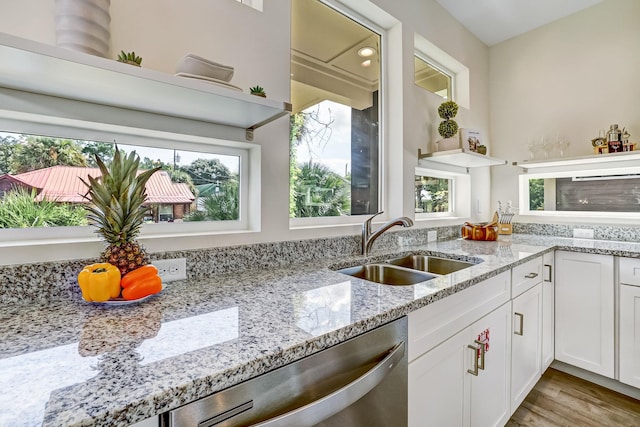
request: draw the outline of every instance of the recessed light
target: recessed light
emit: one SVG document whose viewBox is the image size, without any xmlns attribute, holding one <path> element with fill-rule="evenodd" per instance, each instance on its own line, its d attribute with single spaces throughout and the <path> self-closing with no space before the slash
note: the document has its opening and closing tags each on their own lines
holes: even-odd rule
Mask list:
<svg viewBox="0 0 640 427">
<path fill-rule="evenodd" d="M 371 64 L 371 60 L 369 59 L 366 60 L 361 63 L 361 66 L 365 67 L 369 67 Z"/>
<path fill-rule="evenodd" d="M 363 47 L 358 50 L 358 55 L 362 57 L 369 57 L 375 54 L 376 52 L 375 48 L 366 46 L 367 47 Z"/>
</svg>

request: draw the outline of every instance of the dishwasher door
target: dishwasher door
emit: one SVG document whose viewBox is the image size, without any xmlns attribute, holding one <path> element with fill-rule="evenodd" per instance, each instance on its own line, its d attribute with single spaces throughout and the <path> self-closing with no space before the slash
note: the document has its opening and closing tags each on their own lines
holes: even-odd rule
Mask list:
<svg viewBox="0 0 640 427">
<path fill-rule="evenodd" d="M 407 319 L 404 317 L 325 350 L 164 414 L 162 420 L 165 427 L 209 427 L 250 426 L 273 427 L 285 426 L 296 427 L 312 426 L 387 427 L 402 427 L 407 425 Z"/>
</svg>

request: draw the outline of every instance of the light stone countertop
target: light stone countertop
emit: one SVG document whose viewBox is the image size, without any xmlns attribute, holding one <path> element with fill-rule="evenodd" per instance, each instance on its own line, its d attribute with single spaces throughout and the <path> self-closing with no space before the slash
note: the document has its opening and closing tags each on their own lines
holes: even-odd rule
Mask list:
<svg viewBox="0 0 640 427">
<path fill-rule="evenodd" d="M 500 236 L 498 242 L 476 242 L 459 239 L 406 248 L 393 253 L 368 257 L 376 262 L 409 251 L 483 261 L 464 270 L 412 286 L 379 285 L 334 272 L 331 268 L 358 264 L 364 257 L 333 259 L 318 263 L 214 276 L 210 278 L 169 283 L 161 293 L 141 303 L 124 306 L 108 306 L 61 299 L 44 304 L 5 304 L 0 310 L 0 426 L 125 426 L 177 407 L 309 355 L 383 324 L 549 251 L 560 249 L 640 258 L 640 244 L 527 235 Z"/>
</svg>

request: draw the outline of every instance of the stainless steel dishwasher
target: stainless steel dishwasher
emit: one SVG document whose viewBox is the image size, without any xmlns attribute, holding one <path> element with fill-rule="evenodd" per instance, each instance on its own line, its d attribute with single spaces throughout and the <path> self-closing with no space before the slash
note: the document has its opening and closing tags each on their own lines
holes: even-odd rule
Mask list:
<svg viewBox="0 0 640 427">
<path fill-rule="evenodd" d="M 296 427 L 312 426 L 371 427 L 402 427 L 407 425 L 407 318 L 404 317 L 293 363 L 171 411 L 161 417 L 164 427 L 205 427 L 250 426 L 273 427 L 279 426 Z"/>
</svg>

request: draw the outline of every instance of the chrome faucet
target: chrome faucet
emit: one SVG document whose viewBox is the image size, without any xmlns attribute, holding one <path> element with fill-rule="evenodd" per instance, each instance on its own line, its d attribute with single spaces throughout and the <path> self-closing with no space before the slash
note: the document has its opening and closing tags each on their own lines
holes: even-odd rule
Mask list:
<svg viewBox="0 0 640 427">
<path fill-rule="evenodd" d="M 371 230 L 372 219 L 384 212 L 380 211 L 366 220 L 363 224 L 362 229 L 362 241 L 361 243 L 362 255 L 368 255 L 375 240 L 387 230 L 396 225 L 400 225 L 404 227 L 410 227 L 414 225 L 413 221 L 407 217 L 401 217 L 391 220 L 384 224 L 374 231 Z"/>
</svg>

